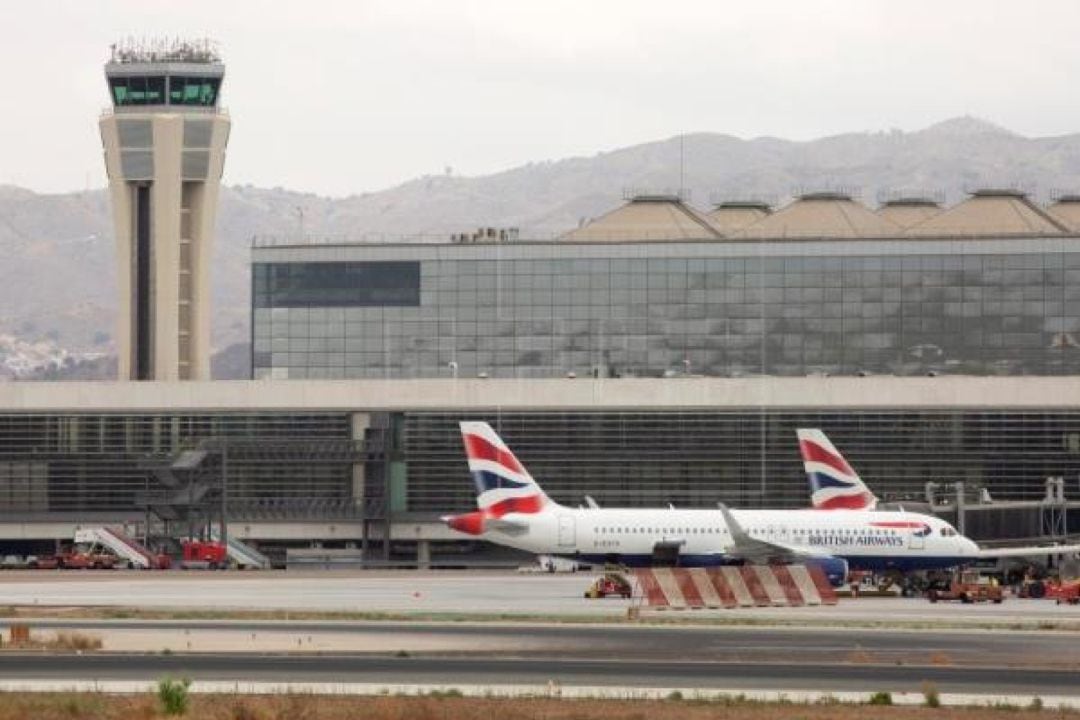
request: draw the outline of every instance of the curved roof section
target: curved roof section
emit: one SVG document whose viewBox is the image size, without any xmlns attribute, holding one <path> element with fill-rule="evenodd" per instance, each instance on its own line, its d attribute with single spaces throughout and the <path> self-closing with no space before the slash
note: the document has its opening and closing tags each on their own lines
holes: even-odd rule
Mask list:
<svg viewBox="0 0 1080 720">
<path fill-rule="evenodd" d="M 1023 191 L 1011 189 L 999 189 L 990 188 L 974 191 L 968 199 L 907 229 L 908 236 L 1033 236 L 1058 235 L 1068 231 L 1065 225 L 1031 201 Z"/>
<path fill-rule="evenodd" d="M 1049 214 L 1057 221 L 1064 225 L 1070 232 L 1080 232 L 1080 194 L 1061 195 L 1055 202 L 1046 209 Z"/>
<path fill-rule="evenodd" d="M 643 240 L 660 241 L 708 240 L 722 239 L 722 235 L 707 219 L 676 196 L 668 195 L 639 195 L 620 207 L 576 229 L 561 235 L 560 240 L 587 242 L 617 242 Z"/>
<path fill-rule="evenodd" d="M 842 238 L 897 237 L 902 235 L 902 228 L 889 220 L 876 214 L 860 203 L 853 201 L 850 195 L 842 192 L 816 192 L 804 194 L 788 205 L 738 232 L 738 237 L 751 238 Z"/>
<path fill-rule="evenodd" d="M 907 228 L 917 224 L 937 215 L 942 211 L 940 204 L 933 199 L 920 197 L 911 197 L 887 200 L 876 212 L 879 216 L 889 220 L 902 228 Z"/>
<path fill-rule="evenodd" d="M 768 202 L 747 200 L 749 201 L 725 201 L 718 203 L 714 209 L 705 216 L 709 222 L 720 232 L 725 235 L 730 235 L 768 216 L 772 212 Z"/>
</svg>

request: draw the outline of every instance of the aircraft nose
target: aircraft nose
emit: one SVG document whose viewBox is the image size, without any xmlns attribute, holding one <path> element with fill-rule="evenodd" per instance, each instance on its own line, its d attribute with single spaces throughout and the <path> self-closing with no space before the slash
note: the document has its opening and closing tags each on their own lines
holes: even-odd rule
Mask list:
<svg viewBox="0 0 1080 720">
<path fill-rule="evenodd" d="M 975 542 L 968 538 L 964 537 L 962 540 L 962 548 L 965 555 L 972 557 L 977 557 L 979 553 L 979 547 Z"/>
</svg>

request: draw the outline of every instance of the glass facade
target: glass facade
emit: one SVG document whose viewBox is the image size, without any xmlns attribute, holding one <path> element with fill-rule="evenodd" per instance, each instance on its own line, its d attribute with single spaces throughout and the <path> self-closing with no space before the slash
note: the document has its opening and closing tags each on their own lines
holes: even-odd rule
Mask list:
<svg viewBox="0 0 1080 720">
<path fill-rule="evenodd" d="M 512 243 L 480 245 L 278 248 L 256 249 L 253 276 L 253 371 L 255 378 L 399 378 L 467 376 L 511 377 L 704 375 L 711 376 L 896 374 L 1056 375 L 1080 373 L 1080 246 L 1072 239 L 1010 240 L 616 244 Z"/>
<path fill-rule="evenodd" d="M 485 420 L 493 425 L 554 500 L 575 507 L 589 494 L 604 506 L 653 507 L 712 507 L 719 500 L 737 507 L 805 507 L 809 495 L 794 433 L 797 427 L 821 427 L 883 500 L 924 500 L 925 482 L 964 483 L 973 490 L 984 488 L 997 500 L 1038 500 L 1044 496 L 1046 477 L 1065 477 L 1070 496 L 1080 475 L 1080 411 L 852 410 L 840 408 L 820 411 L 750 410 L 681 411 L 437 412 L 375 413 L 364 444 L 365 507 L 358 504 L 349 413 L 162 413 L 0 414 L 0 521 L 19 522 L 103 514 L 142 514 L 146 489 L 156 498 L 163 492 L 153 470 L 206 439 L 228 440 L 229 516 L 233 520 L 281 522 L 354 518 L 391 509 L 393 518 L 410 523 L 475 508 L 475 493 L 461 445 L 458 421 L 469 419 Z M 981 537 L 1034 536 L 1043 532 L 1039 518 L 1012 513 Z"/>
<path fill-rule="evenodd" d="M 964 483 L 969 489 L 985 488 L 995 500 L 1037 500 L 1044 497 L 1046 477 L 1066 477 L 1066 494 L 1075 494 L 1080 473 L 1080 412 L 858 411 L 840 409 L 820 412 L 740 411 L 497 413 L 407 413 L 404 418 L 404 459 L 408 467 L 406 493 L 410 510 L 440 513 L 475 509 L 475 492 L 463 453 L 457 422 L 468 419 L 486 420 L 496 429 L 553 500 L 575 507 L 589 494 L 602 506 L 663 507 L 669 502 L 681 507 L 713 507 L 718 500 L 736 507 L 807 507 L 809 493 L 796 438 L 797 427 L 821 427 L 882 500 L 925 500 L 925 482 Z M 1038 516 L 971 514 L 969 528 L 976 537 L 1017 537 L 1041 535 Z M 1080 532 L 1079 516 L 1070 531 Z"/>
<path fill-rule="evenodd" d="M 0 519 L 25 518 L 38 514 L 140 512 L 145 489 L 159 487 L 151 469 L 169 462 L 181 450 L 197 447 L 201 441 L 212 439 L 233 443 L 228 468 L 231 517 L 238 518 L 275 509 L 282 518 L 298 507 L 311 508 L 313 515 L 330 508 L 347 508 L 352 502 L 353 484 L 352 458 L 343 457 L 339 448 L 351 439 L 348 414 L 307 413 L 221 413 L 192 415 L 124 414 L 0 414 Z M 327 452 L 327 443 L 336 443 L 339 452 Z"/>
</svg>

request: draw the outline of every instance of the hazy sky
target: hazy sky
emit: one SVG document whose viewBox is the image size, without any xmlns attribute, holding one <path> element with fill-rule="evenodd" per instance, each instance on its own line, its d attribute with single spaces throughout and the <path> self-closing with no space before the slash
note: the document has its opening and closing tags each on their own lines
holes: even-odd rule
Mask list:
<svg viewBox="0 0 1080 720">
<path fill-rule="evenodd" d="M 580 155 L 696 131 L 803 139 L 849 131 L 917 128 L 960 113 L 978 115 L 1029 136 L 1079 131 L 1080 2 L 867 0 L 766 2 L 593 0 L 384 2 L 185 0 L 49 1 L 1 0 L 0 61 L 5 69 L 0 124 L 0 181 L 49 192 L 101 186 L 105 183 L 96 120 L 108 100 L 101 71 L 111 42 L 124 36 L 209 36 L 219 40 L 227 66 L 224 101 L 234 121 L 225 181 L 344 195 L 383 188 L 425 173 L 485 174 L 524 163 Z"/>
</svg>

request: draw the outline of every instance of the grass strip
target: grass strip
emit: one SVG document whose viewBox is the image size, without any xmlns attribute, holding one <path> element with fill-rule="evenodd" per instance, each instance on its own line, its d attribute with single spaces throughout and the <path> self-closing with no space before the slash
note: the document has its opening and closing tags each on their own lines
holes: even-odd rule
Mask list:
<svg viewBox="0 0 1080 720">
<path fill-rule="evenodd" d="M 956 707 L 909 706 L 895 707 L 878 701 L 870 712 L 866 702 L 846 702 L 827 697 L 816 702 L 760 701 L 737 694 L 704 699 L 676 692 L 662 700 L 622 699 L 564 699 L 548 697 L 466 697 L 452 688 L 424 695 L 324 696 L 305 694 L 250 696 L 216 695 L 191 695 L 182 716 L 207 720 L 347 720 L 360 717 L 366 720 L 446 720 L 489 720 L 494 717 L 516 720 L 639 720 L 704 720 L 719 717 L 735 720 L 774 720 L 795 717 L 811 720 L 862 720 L 883 718 L 973 720 L 1001 717 L 1025 720 L 1048 717 L 1041 705 L 1025 707 L 1003 705 Z M 110 695 L 102 693 L 5 693 L 0 708 L 0 720 L 66 720 L 76 717 L 85 720 L 124 720 L 159 718 L 168 716 L 160 698 L 151 693 L 132 695 Z M 1054 709 L 1054 717 L 1080 717 L 1076 711 Z"/>
<path fill-rule="evenodd" d="M 624 615 L 593 615 L 518 613 L 479 613 L 418 611 L 402 612 L 368 611 L 315 611 L 145 608 L 129 607 L 85 607 L 2 606 L 0 610 L 0 618 L 17 619 L 41 618 L 119 620 L 232 620 L 300 622 L 307 621 L 484 623 L 498 623 L 619 625 L 623 624 L 669 626 L 857 628 L 899 630 L 990 630 L 1080 632 L 1080 619 L 1004 620 L 1000 621 L 944 619 L 936 620 L 905 620 L 901 618 L 878 620 L 829 616 L 792 618 L 740 615 L 737 609 L 724 616 L 648 612 L 642 613 L 639 619 L 629 621 Z"/>
</svg>

